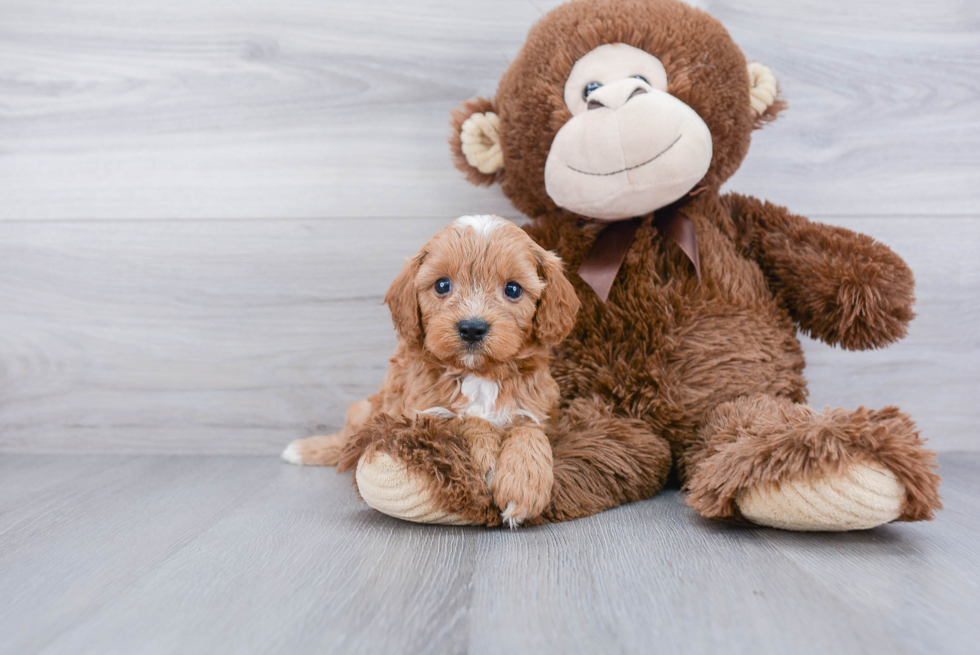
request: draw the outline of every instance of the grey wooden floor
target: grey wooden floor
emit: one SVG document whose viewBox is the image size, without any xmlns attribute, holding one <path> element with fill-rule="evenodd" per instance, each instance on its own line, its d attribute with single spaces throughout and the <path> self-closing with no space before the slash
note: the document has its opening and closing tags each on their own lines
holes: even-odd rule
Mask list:
<svg viewBox="0 0 980 655">
<path fill-rule="evenodd" d="M 703 0 L 751 57 L 772 66 L 791 109 L 755 137 L 748 159 L 727 187 L 771 200 L 812 218 L 869 233 L 901 253 L 917 274 L 918 317 L 905 341 L 882 351 L 849 354 L 805 339 L 812 403 L 818 407 L 897 404 L 912 413 L 931 445 L 942 453 L 946 508 L 934 523 L 890 526 L 857 535 L 799 535 L 704 524 L 672 493 L 575 523 L 511 532 L 404 525 L 368 511 L 333 472 L 284 466 L 274 457 L 290 439 L 338 427 L 346 404 L 373 392 L 395 341 L 381 297 L 405 257 L 455 215 L 492 212 L 519 219 L 499 191 L 469 187 L 451 166 L 445 142 L 449 110 L 476 94 L 490 95 L 531 24 L 558 1 L 358 0 L 0 0 L 0 653 L 533 652 L 960 653 L 977 652 L 980 439 L 980 4 L 971 0 Z"/>
<path fill-rule="evenodd" d="M 0 654 L 285 653 L 681 653 L 975 653 L 980 639 L 980 565 L 976 556 L 980 535 L 980 453 L 949 453 L 942 458 L 946 508 L 934 523 L 890 525 L 863 533 L 802 534 L 710 524 L 699 520 L 674 492 L 572 523 L 512 531 L 411 525 L 377 514 L 356 500 L 348 478 L 324 469 L 296 467 L 253 456 L 10 455 L 0 461 Z"/>
</svg>

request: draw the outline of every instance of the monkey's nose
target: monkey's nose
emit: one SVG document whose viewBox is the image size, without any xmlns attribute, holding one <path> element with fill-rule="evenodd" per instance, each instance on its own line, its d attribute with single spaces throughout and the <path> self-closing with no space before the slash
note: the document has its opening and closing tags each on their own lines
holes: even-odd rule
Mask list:
<svg viewBox="0 0 980 655">
<path fill-rule="evenodd" d="M 489 326 L 487 322 L 481 319 L 465 319 L 457 323 L 457 329 L 460 336 L 465 342 L 472 344 L 480 342 L 488 332 Z"/>
<path fill-rule="evenodd" d="M 645 81 L 635 78 L 626 78 L 601 87 L 588 95 L 587 104 L 587 109 L 596 109 L 604 107 L 612 109 L 617 109 L 634 97 L 649 92 L 650 88 Z"/>
</svg>

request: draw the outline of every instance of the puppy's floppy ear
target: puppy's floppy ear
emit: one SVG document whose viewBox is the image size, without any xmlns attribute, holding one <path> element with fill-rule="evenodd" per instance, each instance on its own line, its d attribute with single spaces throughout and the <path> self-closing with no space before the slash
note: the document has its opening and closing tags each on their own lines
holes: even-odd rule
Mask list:
<svg viewBox="0 0 980 655">
<path fill-rule="evenodd" d="M 538 264 L 539 272 L 545 282 L 545 289 L 539 301 L 534 320 L 535 335 L 540 342 L 548 346 L 556 345 L 566 337 L 573 327 L 580 303 L 573 287 L 565 275 L 563 263 L 556 255 L 541 248 L 535 244 L 533 248 Z"/>
<path fill-rule="evenodd" d="M 466 174 L 467 180 L 476 185 L 489 186 L 503 174 L 503 157 L 499 133 L 499 116 L 492 100 L 477 98 L 466 102 L 452 113 L 451 122 L 451 132 L 449 141 L 455 166 Z"/>
<path fill-rule="evenodd" d="M 421 315 L 415 283 L 419 270 L 426 253 L 421 252 L 407 260 L 405 265 L 388 290 L 383 301 L 390 309 L 393 324 L 398 334 L 400 339 L 421 344 L 423 337 L 423 331 Z"/>
</svg>

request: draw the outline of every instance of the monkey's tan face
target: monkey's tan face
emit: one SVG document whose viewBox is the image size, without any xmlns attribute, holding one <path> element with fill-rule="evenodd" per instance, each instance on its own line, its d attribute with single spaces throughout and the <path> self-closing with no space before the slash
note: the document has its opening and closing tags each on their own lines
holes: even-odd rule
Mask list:
<svg viewBox="0 0 980 655">
<path fill-rule="evenodd" d="M 533 243 L 524 231 L 508 221 L 492 216 L 465 216 L 441 231 L 423 248 L 427 253 L 416 278 L 416 289 L 426 349 L 442 360 L 476 371 L 490 364 L 509 360 L 530 344 L 537 305 L 545 291 L 546 283 L 539 276 Z"/>
<path fill-rule="evenodd" d="M 605 220 L 621 220 L 646 214 L 674 202 L 689 192 L 708 172 L 712 157 L 712 142 L 709 128 L 692 108 L 667 92 L 667 75 L 661 62 L 649 53 L 625 44 L 600 45 L 576 62 L 565 84 L 564 100 L 573 117 L 556 133 L 545 166 L 546 191 L 556 204 L 583 216 Z"/>
</svg>

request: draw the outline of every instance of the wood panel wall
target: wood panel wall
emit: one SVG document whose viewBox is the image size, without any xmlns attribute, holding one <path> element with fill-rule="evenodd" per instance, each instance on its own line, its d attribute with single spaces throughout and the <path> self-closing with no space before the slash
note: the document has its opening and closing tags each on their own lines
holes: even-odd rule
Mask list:
<svg viewBox="0 0 980 655">
<path fill-rule="evenodd" d="M 531 26 L 555 1 L 426 1 L 110 0 L 0 0 L 0 452 L 275 453 L 292 438 L 339 426 L 345 404 L 374 391 L 395 340 L 381 298 L 404 258 L 442 225 L 460 214 L 491 212 L 520 219 L 497 189 L 471 188 L 451 165 L 446 144 L 448 112 L 463 100 L 492 91 Z M 727 188 L 757 195 L 819 220 L 870 233 L 904 256 L 918 276 L 918 316 L 906 341 L 885 350 L 850 354 L 807 340 L 811 399 L 817 407 L 897 404 L 911 412 L 937 450 L 980 449 L 980 263 L 980 6 L 971 1 L 732 0 L 699 3 L 723 21 L 748 56 L 772 66 L 791 108 L 756 136 L 750 156 Z"/>
</svg>

